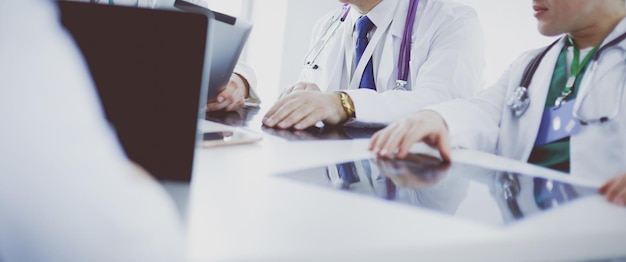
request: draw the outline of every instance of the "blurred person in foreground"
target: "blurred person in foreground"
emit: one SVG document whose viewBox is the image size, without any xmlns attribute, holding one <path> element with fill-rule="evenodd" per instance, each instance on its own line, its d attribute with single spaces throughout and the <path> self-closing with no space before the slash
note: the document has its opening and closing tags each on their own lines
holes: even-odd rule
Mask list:
<svg viewBox="0 0 626 262">
<path fill-rule="evenodd" d="M 181 220 L 172 201 L 162 187 L 146 172 L 128 160 L 105 118 L 84 60 L 68 33 L 61 27 L 55 2 L 43 0 L 22 0 L 18 1 L 0 1 L 0 96 L 0 118 L 2 122 L 0 141 L 0 238 L 0 262 L 25 261 L 184 261 L 184 234 Z"/>
</svg>

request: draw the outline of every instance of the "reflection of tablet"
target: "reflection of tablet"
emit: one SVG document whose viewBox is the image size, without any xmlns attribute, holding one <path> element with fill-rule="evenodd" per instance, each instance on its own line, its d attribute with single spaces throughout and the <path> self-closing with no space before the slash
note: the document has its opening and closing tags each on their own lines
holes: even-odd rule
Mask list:
<svg viewBox="0 0 626 262">
<path fill-rule="evenodd" d="M 213 147 L 217 146 L 239 144 L 252 143 L 258 141 L 262 139 L 262 135 L 249 131 L 241 129 L 234 129 L 230 130 L 217 131 L 205 132 L 203 134 L 202 147 Z"/>
<path fill-rule="evenodd" d="M 453 216 L 499 226 L 509 224 L 528 217 L 560 207 L 585 196 L 596 195 L 596 189 L 585 185 L 580 185 L 561 180 L 548 179 L 532 174 L 512 173 L 471 164 L 459 163 L 445 163 L 434 157 L 428 155 L 414 154 L 404 159 L 362 159 L 277 174 L 280 176 L 306 183 L 397 203 L 437 211 Z"/>
</svg>

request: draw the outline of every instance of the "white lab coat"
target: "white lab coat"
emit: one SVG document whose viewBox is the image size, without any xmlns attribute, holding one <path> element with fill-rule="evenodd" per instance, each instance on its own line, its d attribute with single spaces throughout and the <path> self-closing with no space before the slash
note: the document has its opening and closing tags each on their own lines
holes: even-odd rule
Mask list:
<svg viewBox="0 0 626 262">
<path fill-rule="evenodd" d="M 383 0 L 370 13 L 378 12 L 386 15 L 390 12 L 387 18 L 392 20 L 388 32 L 378 26 L 374 29 L 383 33 L 382 38 L 377 43 L 372 57 L 377 93 L 370 90 L 359 90 L 358 85 L 350 87 L 349 80 L 356 66 L 354 55 L 353 25 L 360 15 L 353 7 L 343 25 L 335 33 L 317 59 L 318 69 L 303 68 L 300 80 L 317 84 L 322 91 L 331 91 L 351 89 L 346 91 L 353 101 L 356 111 L 356 120 L 360 122 L 377 123 L 388 123 L 430 105 L 456 98 L 472 96 L 481 87 L 484 64 L 483 35 L 476 13 L 469 7 L 454 3 L 436 0 L 423 0 L 419 1 L 415 22 L 413 26 L 410 62 L 410 72 L 407 86 L 413 91 L 392 90 L 395 85 L 398 59 L 409 1 L 403 0 Z M 332 14 L 318 21 L 313 31 L 311 47 L 318 42 Z"/>
<path fill-rule="evenodd" d="M 517 119 L 505 104 L 510 95 L 519 85 L 523 72 L 529 61 L 543 49 L 530 51 L 524 54 L 512 64 L 495 85 L 468 100 L 449 102 L 429 108 L 441 114 L 447 123 L 454 146 L 485 150 L 507 157 L 527 162 L 538 132 L 546 98 L 556 61 L 564 42 L 561 40 L 546 54 L 536 72 L 529 88 L 530 105 L 525 114 Z M 617 116 L 605 124 L 582 126 L 579 132 L 570 138 L 570 170 L 571 174 L 603 181 L 626 171 L 626 117 L 623 107 Z M 581 104 L 579 115 L 589 119 L 611 115 L 612 111 L 625 103 L 626 97 L 618 92 L 625 88 L 626 66 L 626 40 L 616 46 L 604 51 L 599 61 L 597 72 L 592 80 L 586 72 L 577 97 L 575 107 Z M 606 38 L 603 44 L 626 32 L 626 18 Z M 585 84 L 584 81 L 592 81 L 592 84 Z M 580 99 L 587 94 L 585 99 Z"/>
<path fill-rule="evenodd" d="M 249 96 L 245 100 L 246 106 L 250 106 L 257 107 L 260 105 L 261 101 L 256 91 L 257 82 L 256 74 L 252 68 L 247 64 L 242 62 L 238 62 L 234 69 L 234 73 L 239 74 L 248 83 L 249 87 Z"/>
</svg>

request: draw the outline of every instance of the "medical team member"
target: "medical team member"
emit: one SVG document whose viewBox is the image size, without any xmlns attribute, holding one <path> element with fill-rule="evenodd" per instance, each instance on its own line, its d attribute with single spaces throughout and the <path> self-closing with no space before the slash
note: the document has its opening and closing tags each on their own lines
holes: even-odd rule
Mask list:
<svg viewBox="0 0 626 262">
<path fill-rule="evenodd" d="M 483 34 L 476 14 L 472 8 L 452 2 L 436 0 L 340 0 L 346 6 L 336 14 L 323 17 L 314 28 L 312 49 L 306 57 L 300 81 L 284 91 L 281 97 L 264 116 L 263 125 L 270 127 L 303 129 L 322 121 L 327 125 L 365 123 L 384 124 L 412 113 L 424 107 L 455 98 L 467 97 L 473 94 L 481 84 L 484 65 Z M 366 17 L 371 23 L 369 32 L 365 32 L 365 41 L 358 36 L 360 26 Z M 367 42 L 365 49 L 357 60 L 357 43 Z"/>
<path fill-rule="evenodd" d="M 226 88 L 219 93 L 216 101 L 209 101 L 206 106 L 206 111 L 217 111 L 221 110 L 226 111 L 236 111 L 245 107 L 259 107 L 261 102 L 260 98 L 256 92 L 257 80 L 255 72 L 250 66 L 242 62 L 238 62 L 235 67 Z"/>
<path fill-rule="evenodd" d="M 495 85 L 470 99 L 449 102 L 429 108 L 390 125 L 373 136 L 370 147 L 378 156 L 403 158 L 414 143 L 422 141 L 438 149 L 444 159 L 450 160 L 450 146 L 487 150 L 503 156 L 528 162 L 595 180 L 608 181 L 599 190 L 609 201 L 621 205 L 626 204 L 626 116 L 622 106 L 625 100 L 626 74 L 626 11 L 624 0 L 535 0 L 532 5 L 540 33 L 549 36 L 564 35 L 549 47 L 527 52 L 517 59 Z"/>
<path fill-rule="evenodd" d="M 21 0 L 17 1 L 0 1 L 0 114 L 2 122 L 0 135 L 0 262 L 93 261 L 160 261 L 164 262 L 185 261 L 185 234 L 183 225 L 173 201 L 160 184 L 144 171 L 133 166 L 126 156 L 113 131 L 107 123 L 85 61 L 68 33 L 60 24 L 55 0 Z"/>
</svg>

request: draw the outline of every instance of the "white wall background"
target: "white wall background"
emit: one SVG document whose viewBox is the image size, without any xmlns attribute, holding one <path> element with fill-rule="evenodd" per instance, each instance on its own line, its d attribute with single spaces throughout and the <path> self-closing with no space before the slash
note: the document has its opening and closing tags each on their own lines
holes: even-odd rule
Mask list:
<svg viewBox="0 0 626 262">
<path fill-rule="evenodd" d="M 514 60 L 523 52 L 530 49 L 537 48 L 548 45 L 556 38 L 552 37 L 546 37 L 538 33 L 537 28 L 537 22 L 533 15 L 532 4 L 532 0 L 456 0 L 456 1 L 473 7 L 478 14 L 483 28 L 485 40 L 485 47 L 486 51 L 485 56 L 486 61 L 485 76 L 486 87 L 494 83 L 509 65 Z"/>
<path fill-rule="evenodd" d="M 279 91 L 295 82 L 310 42 L 310 32 L 313 25 L 322 15 L 341 7 L 338 0 L 273 0 L 269 1 L 251 0 L 205 0 L 210 8 L 253 22 L 254 27 L 242 59 L 256 70 L 259 83 L 258 90 L 264 105 L 268 106 L 275 101 Z M 454 0 L 473 7 L 478 14 L 484 31 L 487 64 L 484 73 L 486 87 L 492 84 L 516 57 L 523 51 L 547 45 L 554 39 L 540 35 L 536 29 L 536 21 L 533 16 L 532 1 L 528 0 Z"/>
</svg>

